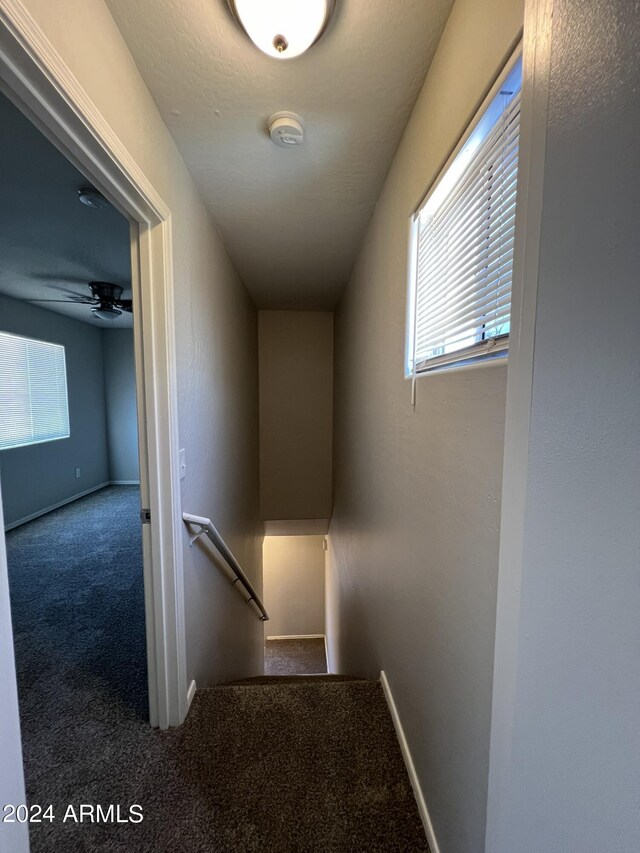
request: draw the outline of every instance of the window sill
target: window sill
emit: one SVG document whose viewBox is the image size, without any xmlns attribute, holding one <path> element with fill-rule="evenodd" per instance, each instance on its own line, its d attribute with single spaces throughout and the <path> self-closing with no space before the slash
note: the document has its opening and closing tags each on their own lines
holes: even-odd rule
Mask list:
<svg viewBox="0 0 640 853">
<path fill-rule="evenodd" d="M 416 373 L 416 379 L 433 376 L 441 375 L 447 373 L 473 370 L 484 368 L 507 365 L 508 361 L 508 349 L 489 357 L 480 357 L 464 361 L 441 365 L 428 370 L 423 370 Z M 414 376 L 410 373 L 406 373 L 405 378 L 411 380 Z"/>
</svg>

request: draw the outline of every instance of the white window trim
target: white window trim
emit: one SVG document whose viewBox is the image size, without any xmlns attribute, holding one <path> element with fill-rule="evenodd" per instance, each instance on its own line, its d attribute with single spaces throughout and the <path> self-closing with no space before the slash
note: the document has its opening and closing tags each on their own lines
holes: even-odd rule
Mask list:
<svg viewBox="0 0 640 853">
<path fill-rule="evenodd" d="M 414 383 L 418 378 L 442 374 L 444 372 L 466 370 L 506 364 L 508 360 L 508 337 L 505 345 L 495 347 L 495 353 L 481 353 L 474 348 L 476 354 L 470 353 L 465 356 L 464 351 L 453 353 L 451 362 L 437 364 L 429 369 L 416 371 L 414 363 L 414 349 L 416 329 L 416 291 L 415 287 L 416 265 L 416 247 L 417 231 L 415 221 L 448 170 L 476 128 L 480 120 L 523 55 L 523 44 L 520 40 L 506 63 L 501 69 L 482 102 L 474 111 L 462 135 L 424 194 L 420 199 L 408 221 L 407 297 L 404 370 L 405 377 Z"/>
</svg>

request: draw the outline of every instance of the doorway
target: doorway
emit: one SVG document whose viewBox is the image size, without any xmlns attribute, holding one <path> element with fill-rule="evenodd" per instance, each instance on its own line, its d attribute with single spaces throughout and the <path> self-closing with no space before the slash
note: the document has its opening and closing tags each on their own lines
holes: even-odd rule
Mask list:
<svg viewBox="0 0 640 853">
<path fill-rule="evenodd" d="M 163 728 L 183 722 L 188 707 L 187 696 L 182 563 L 184 532 L 180 514 L 179 453 L 173 307 L 173 281 L 171 212 L 78 83 L 21 4 L 8 0 L 0 12 L 0 90 L 86 178 L 130 224 L 131 290 L 137 395 L 140 468 L 140 493 L 145 522 L 141 527 L 144 556 L 144 597 L 149 693 L 149 718 L 152 725 Z M 4 536 L 0 536 L 0 610 L 7 613 L 8 597 Z M 15 693 L 7 688 L 0 709 L 4 720 L 17 732 Z M 14 668 L 8 633 L 1 632 L 0 660 L 10 679 Z M 20 756 L 13 739 L 6 759 L 19 766 Z"/>
<path fill-rule="evenodd" d="M 117 731 L 129 714 L 148 722 L 149 710 L 145 631 L 144 580 L 140 520 L 140 484 L 132 307 L 129 222 L 104 199 L 7 98 L 0 94 L 0 257 L 0 474 L 25 772 L 29 802 L 40 802 L 54 789 L 60 760 L 68 754 L 70 769 L 83 734 L 101 720 L 102 737 L 117 738 Z"/>
</svg>

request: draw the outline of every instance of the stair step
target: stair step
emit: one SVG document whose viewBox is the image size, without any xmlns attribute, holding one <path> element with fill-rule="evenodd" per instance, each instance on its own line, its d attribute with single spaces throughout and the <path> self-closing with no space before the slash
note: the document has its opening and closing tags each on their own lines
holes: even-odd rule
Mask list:
<svg viewBox="0 0 640 853">
<path fill-rule="evenodd" d="M 299 683 L 314 684 L 332 682 L 352 682 L 365 681 L 366 679 L 346 675 L 330 674 L 303 674 L 299 675 L 271 676 L 255 676 L 223 683 L 217 686 L 223 687 L 230 686 L 261 685 L 274 685 L 292 683 Z"/>
<path fill-rule="evenodd" d="M 168 733 L 186 782 L 177 787 L 179 795 L 192 794 L 182 810 L 184 814 L 206 814 L 207 834 L 190 840 L 181 850 L 218 850 L 222 853 L 303 853 L 428 853 L 428 846 L 380 681 L 326 676 L 263 677 L 197 690 L 185 725 Z"/>
</svg>

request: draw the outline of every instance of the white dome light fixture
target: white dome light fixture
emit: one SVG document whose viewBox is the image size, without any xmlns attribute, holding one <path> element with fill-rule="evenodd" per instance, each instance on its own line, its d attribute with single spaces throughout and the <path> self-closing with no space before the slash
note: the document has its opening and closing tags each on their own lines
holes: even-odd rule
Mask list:
<svg viewBox="0 0 640 853">
<path fill-rule="evenodd" d="M 279 59 L 286 59 L 299 56 L 311 47 L 320 37 L 326 28 L 335 7 L 335 0 L 228 0 L 232 12 L 249 37 L 260 50 L 272 57 Z"/>
</svg>

